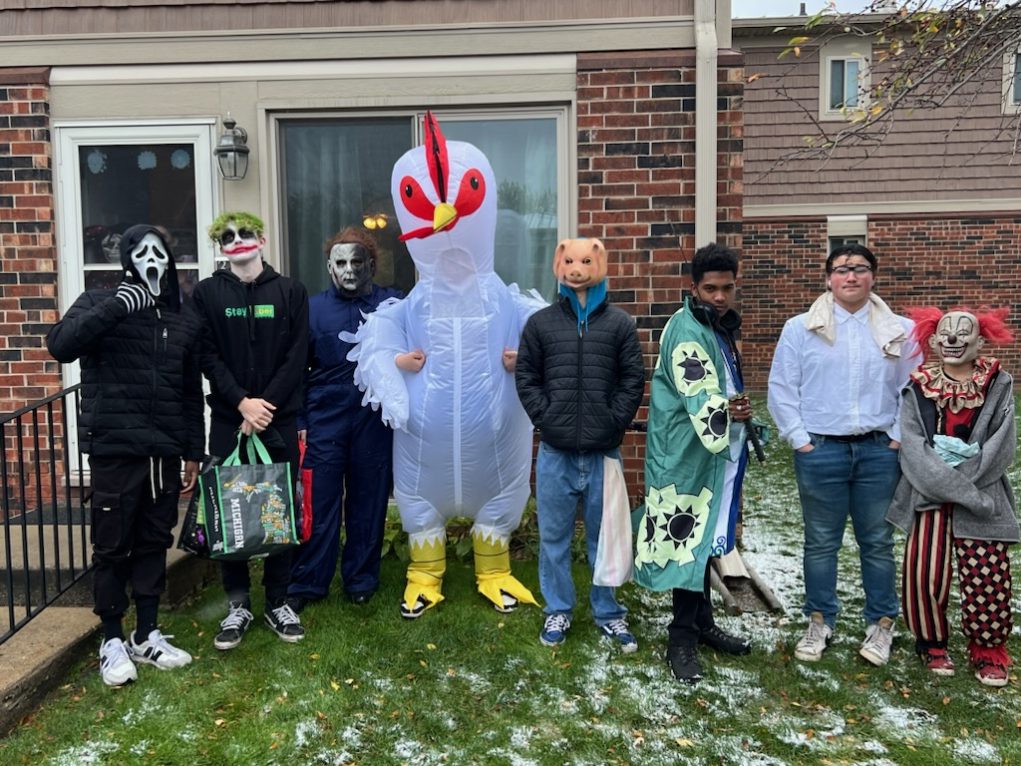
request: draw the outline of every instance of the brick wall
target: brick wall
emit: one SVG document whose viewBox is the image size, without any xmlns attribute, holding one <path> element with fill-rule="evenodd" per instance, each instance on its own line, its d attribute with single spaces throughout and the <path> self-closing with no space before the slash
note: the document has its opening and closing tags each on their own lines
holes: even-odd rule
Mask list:
<svg viewBox="0 0 1021 766">
<path fill-rule="evenodd" d="M 1012 306 L 1021 277 L 1021 214 L 990 213 L 981 215 L 889 215 L 869 217 L 867 243 L 880 259 L 876 290 L 898 313 L 911 306 L 935 305 L 945 309 L 960 305 Z M 764 393 L 774 346 L 786 318 L 805 311 L 825 287 L 823 267 L 827 250 L 826 221 L 822 218 L 798 221 L 748 220 L 744 222 L 742 274 L 743 351 L 748 387 Z M 1021 374 L 1021 343 L 1015 342 L 992 351 L 1014 375 Z M 1021 316 L 1016 311 L 1009 320 L 1016 334 L 1021 335 Z"/>
<path fill-rule="evenodd" d="M 660 333 L 668 318 L 677 310 L 688 281 L 688 264 L 695 249 L 695 69 L 693 52 L 580 55 L 578 59 L 578 174 L 579 236 L 598 236 L 608 248 L 610 299 L 636 317 L 648 379 L 654 367 Z M 732 246 L 740 246 L 742 195 L 742 120 L 743 68 L 740 54 L 721 51 L 718 100 L 718 239 Z M 629 433 L 622 448 L 629 491 L 635 501 L 643 491 L 644 434 Z M 647 413 L 644 403 L 637 420 L 646 421 Z"/>
<path fill-rule="evenodd" d="M 44 348 L 44 335 L 57 317 L 57 271 L 54 234 L 51 137 L 49 111 L 48 69 L 42 68 L 0 69 L 0 415 L 9 413 L 61 389 L 60 368 Z M 23 446 L 18 456 L 17 423 L 8 424 L 3 431 L 7 460 L 21 467 L 31 493 L 36 469 L 28 419 L 22 427 Z M 48 428 L 40 435 L 42 451 L 48 448 Z M 59 437 L 62 431 L 57 407 L 55 433 Z M 16 496 L 21 494 L 20 484 L 13 490 Z"/>
</svg>

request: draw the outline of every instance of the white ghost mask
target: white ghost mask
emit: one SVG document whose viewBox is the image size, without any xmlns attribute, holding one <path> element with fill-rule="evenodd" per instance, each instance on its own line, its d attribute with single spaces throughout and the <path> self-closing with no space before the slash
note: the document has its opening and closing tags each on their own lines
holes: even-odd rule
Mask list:
<svg viewBox="0 0 1021 766">
<path fill-rule="evenodd" d="M 160 295 L 162 278 L 167 269 L 169 262 L 169 256 L 166 250 L 166 246 L 156 234 L 150 232 L 145 235 L 131 251 L 131 261 L 135 271 L 142 283 L 154 298 Z"/>
</svg>

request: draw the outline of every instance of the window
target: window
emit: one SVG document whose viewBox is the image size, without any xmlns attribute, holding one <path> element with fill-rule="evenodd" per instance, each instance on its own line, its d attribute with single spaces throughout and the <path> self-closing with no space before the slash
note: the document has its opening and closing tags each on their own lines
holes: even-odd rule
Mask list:
<svg viewBox="0 0 1021 766">
<path fill-rule="evenodd" d="M 391 170 L 401 154 L 421 142 L 422 112 L 378 116 L 279 117 L 279 128 L 284 227 L 284 257 L 289 273 L 304 282 L 312 294 L 329 285 L 322 248 L 328 237 L 350 224 L 367 228 L 381 246 L 376 281 L 408 291 L 415 283 L 415 269 L 405 244 L 401 243 L 390 191 Z M 557 241 L 567 234 L 567 153 L 566 108 L 547 110 L 510 110 L 490 113 L 440 112 L 436 115 L 448 140 L 467 141 L 477 146 L 489 159 L 498 182 L 498 210 L 494 268 L 506 283 L 517 282 L 522 289 L 537 288 L 545 297 L 552 297 L 555 286 L 550 264 Z"/>
<path fill-rule="evenodd" d="M 828 107 L 832 112 L 847 108 L 855 108 L 859 106 L 860 75 L 863 62 L 859 59 L 830 59 L 830 69 Z"/>
<path fill-rule="evenodd" d="M 856 39 L 836 39 L 827 42 L 820 51 L 820 75 L 819 103 L 820 119 L 829 120 L 846 120 L 850 111 L 855 111 L 866 107 L 870 85 L 869 50 L 862 50 L 863 41 Z"/>
<path fill-rule="evenodd" d="M 1021 111 L 1021 52 L 1011 51 L 1004 54 L 1003 79 L 1003 99 L 1002 106 L 1004 114 L 1013 114 Z"/>
<path fill-rule="evenodd" d="M 867 231 L 868 221 L 866 215 L 832 215 L 827 217 L 827 254 L 837 247 L 842 245 L 853 244 L 867 245 Z"/>
</svg>

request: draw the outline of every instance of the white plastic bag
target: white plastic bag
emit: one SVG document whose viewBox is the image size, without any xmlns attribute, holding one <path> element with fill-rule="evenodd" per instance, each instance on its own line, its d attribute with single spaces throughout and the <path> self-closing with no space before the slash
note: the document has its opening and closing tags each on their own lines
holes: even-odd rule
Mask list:
<svg viewBox="0 0 1021 766">
<path fill-rule="evenodd" d="M 603 467 L 603 506 L 602 519 L 593 574 L 593 585 L 618 587 L 631 579 L 633 562 L 632 531 L 629 499 L 620 460 L 604 456 Z"/>
</svg>

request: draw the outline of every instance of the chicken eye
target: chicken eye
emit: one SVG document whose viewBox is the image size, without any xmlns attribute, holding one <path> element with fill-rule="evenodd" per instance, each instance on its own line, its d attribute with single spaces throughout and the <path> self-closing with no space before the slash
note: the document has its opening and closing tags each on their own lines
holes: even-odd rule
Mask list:
<svg viewBox="0 0 1021 766">
<path fill-rule="evenodd" d="M 470 179 L 470 185 L 472 189 L 478 191 L 480 184 L 479 178 L 473 175 Z"/>
<path fill-rule="evenodd" d="M 411 184 L 406 184 L 404 188 L 404 193 L 406 197 L 411 198 L 413 194 L 413 189 Z"/>
</svg>

